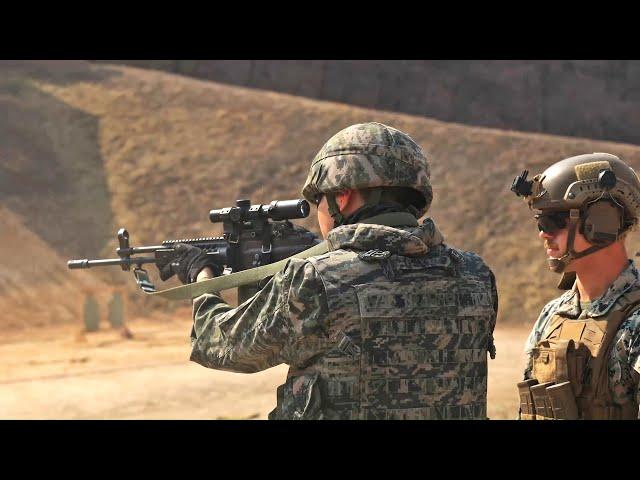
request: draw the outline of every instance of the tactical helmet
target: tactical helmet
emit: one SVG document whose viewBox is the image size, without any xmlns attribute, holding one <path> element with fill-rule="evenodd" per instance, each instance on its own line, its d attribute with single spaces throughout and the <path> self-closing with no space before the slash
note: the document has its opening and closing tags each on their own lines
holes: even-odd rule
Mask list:
<svg viewBox="0 0 640 480">
<path fill-rule="evenodd" d="M 381 123 L 372 122 L 356 124 L 341 130 L 325 143 L 312 162 L 309 174 L 302 191 L 303 197 L 313 203 L 319 194 L 325 194 L 330 202 L 330 212 L 338 224 L 339 212 L 335 212 L 335 200 L 332 194 L 344 190 L 351 189 L 358 190 L 379 187 L 408 187 L 418 192 L 422 201 L 416 206 L 420 216 L 426 212 L 431 203 L 433 197 L 428 163 L 422 149 L 405 133 Z"/>
<path fill-rule="evenodd" d="M 549 259 L 550 268 L 559 273 L 565 270 L 571 260 L 585 256 L 611 244 L 636 224 L 640 215 L 640 181 L 634 170 L 616 156 L 606 153 L 595 153 L 575 156 L 557 162 L 535 177 L 531 181 L 527 181 L 528 171 L 524 171 L 514 179 L 511 190 L 519 196 L 524 196 L 530 208 L 540 211 L 539 216 L 549 212 L 566 212 L 570 229 L 566 254 L 560 259 Z M 577 228 L 593 246 L 582 252 L 575 252 L 573 242 Z"/>
</svg>

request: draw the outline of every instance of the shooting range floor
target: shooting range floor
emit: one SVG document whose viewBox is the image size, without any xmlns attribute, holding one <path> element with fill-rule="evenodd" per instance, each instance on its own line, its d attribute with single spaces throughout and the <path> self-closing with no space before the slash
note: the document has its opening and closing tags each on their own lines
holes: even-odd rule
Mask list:
<svg viewBox="0 0 640 480">
<path fill-rule="evenodd" d="M 80 326 L 59 326 L 40 329 L 36 333 L 18 332 L 0 335 L 0 419 L 264 419 L 275 406 L 276 388 L 286 378 L 287 366 L 281 365 L 259 373 L 249 375 L 210 370 L 188 361 L 189 352 L 190 310 L 185 310 L 171 320 L 161 321 L 140 318 L 128 325 L 134 338 L 124 339 L 118 330 L 107 328 L 94 333 L 81 334 Z M 493 419 L 513 419 L 517 410 L 515 383 L 521 378 L 522 362 L 522 346 L 528 330 L 509 326 L 496 332 L 498 358 L 490 363 L 488 416 Z"/>
</svg>

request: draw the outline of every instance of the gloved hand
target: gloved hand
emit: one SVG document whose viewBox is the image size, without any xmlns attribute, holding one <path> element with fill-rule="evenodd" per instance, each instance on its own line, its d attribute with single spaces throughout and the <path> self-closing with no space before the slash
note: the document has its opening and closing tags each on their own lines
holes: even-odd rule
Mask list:
<svg viewBox="0 0 640 480">
<path fill-rule="evenodd" d="M 156 265 L 159 271 L 161 280 L 165 281 L 175 274 L 176 274 L 183 284 L 195 282 L 198 273 L 205 267 L 210 267 L 216 276 L 220 274 L 222 269 L 214 260 L 212 256 L 206 254 L 206 252 L 199 248 L 188 244 L 180 243 L 174 246 L 174 255 L 168 258 L 166 262 L 157 262 Z"/>
</svg>

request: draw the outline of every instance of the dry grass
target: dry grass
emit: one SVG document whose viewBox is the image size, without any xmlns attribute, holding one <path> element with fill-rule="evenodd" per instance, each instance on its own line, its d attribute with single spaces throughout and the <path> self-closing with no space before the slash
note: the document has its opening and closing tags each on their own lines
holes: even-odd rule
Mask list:
<svg viewBox="0 0 640 480">
<path fill-rule="evenodd" d="M 50 324 L 78 321 L 82 316 L 82 311 L 85 295 L 90 293 L 95 295 L 98 302 L 104 306 L 110 298 L 113 288 L 96 278 L 88 272 L 82 272 L 78 275 L 70 275 L 66 267 L 66 261 L 49 245 L 23 225 L 22 221 L 10 211 L 0 205 L 0 266 L 0 314 L 2 330 L 8 329 L 41 327 Z"/>
<path fill-rule="evenodd" d="M 573 154 L 604 151 L 620 155 L 635 168 L 640 167 L 640 148 L 630 145 L 470 127 L 406 115 L 378 111 L 219 84 L 133 68 L 80 64 L 28 68 L 3 64 L 0 85 L 0 108 L 11 113 L 0 118 L 0 201 L 29 233 L 22 241 L 34 247 L 31 255 L 22 259 L 26 268 L 37 271 L 45 257 L 56 258 L 57 273 L 40 273 L 39 296 L 20 308 L 20 270 L 2 262 L 5 278 L 13 278 L 14 294 L 2 297 L 1 326 L 31 324 L 35 319 L 28 307 L 34 302 L 71 311 L 78 300 L 62 293 L 63 279 L 84 275 L 127 286 L 128 296 L 138 298 L 136 308 L 167 309 L 165 301 L 150 301 L 137 294 L 131 277 L 114 268 L 111 273 L 63 272 L 65 258 L 114 254 L 116 228 L 125 225 L 130 231 L 133 244 L 154 243 L 165 238 L 219 232 L 207 219 L 208 209 L 230 205 L 236 198 L 250 197 L 255 202 L 297 197 L 313 155 L 332 134 L 353 123 L 376 120 L 407 131 L 425 148 L 431 159 L 435 200 L 430 212 L 452 246 L 478 252 L 495 271 L 500 295 L 500 323 L 530 324 L 546 301 L 556 295 L 556 276 L 547 271 L 535 228 L 525 204 L 509 193 L 510 180 L 525 167 L 535 173 L 554 161 Z M 635 252 L 640 245 L 632 236 L 631 251 Z M 303 224 L 315 229 L 313 218 Z"/>
</svg>

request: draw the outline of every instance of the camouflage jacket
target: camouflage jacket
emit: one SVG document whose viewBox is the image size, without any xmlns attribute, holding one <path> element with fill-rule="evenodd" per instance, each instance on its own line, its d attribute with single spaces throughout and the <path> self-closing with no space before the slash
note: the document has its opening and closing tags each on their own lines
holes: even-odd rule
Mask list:
<svg viewBox="0 0 640 480">
<path fill-rule="evenodd" d="M 539 341 L 549 324 L 551 317 L 558 312 L 565 312 L 573 318 L 577 318 L 581 316 L 597 317 L 606 314 L 616 303 L 623 294 L 633 288 L 640 288 L 640 274 L 636 268 L 634 262 L 630 261 L 629 265 L 611 285 L 601 297 L 592 301 L 587 311 L 581 312 L 579 293 L 575 284 L 572 289 L 550 302 L 544 307 L 525 344 L 526 365 L 524 375 L 525 380 L 532 377 L 532 350 Z M 619 327 L 608 361 L 609 383 L 614 402 L 621 405 L 635 398 L 640 404 L 640 390 L 639 386 L 640 372 L 640 311 L 634 311 Z"/>
<path fill-rule="evenodd" d="M 497 295 L 493 274 L 477 255 L 448 248 L 443 243 L 443 237 L 429 218 L 421 226 L 397 228 L 370 224 L 345 225 L 332 230 L 327 237 L 329 253 L 308 259 L 291 259 L 282 271 L 276 274 L 261 291 L 236 308 L 226 305 L 218 295 L 206 294 L 194 300 L 191 360 L 210 368 L 246 373 L 259 371 L 283 363 L 291 366 L 286 384 L 278 388 L 278 412 L 269 418 L 425 418 L 425 408 L 401 416 L 389 414 L 379 417 L 354 414 L 353 397 L 360 390 L 382 389 L 373 396 L 384 401 L 391 388 L 408 389 L 406 394 L 416 396 L 411 390 L 421 389 L 422 398 L 434 399 L 444 384 L 471 398 L 468 391 L 474 388 L 482 390 L 486 399 L 486 352 L 492 340 L 497 308 Z M 399 341 L 393 344 L 393 331 L 383 342 L 411 365 L 404 373 L 406 377 L 390 388 L 388 382 L 372 383 L 361 389 L 361 364 L 350 355 L 368 347 L 360 332 L 360 309 L 368 307 L 357 300 L 355 291 L 367 291 L 369 285 L 383 285 L 392 268 L 400 271 L 401 267 L 412 270 L 411 277 L 401 287 L 413 294 L 402 297 L 400 291 L 394 293 L 405 309 L 412 308 L 413 323 L 395 316 L 404 309 L 379 303 L 379 307 L 393 312 L 391 321 L 384 322 L 383 328 L 395 330 L 413 350 L 402 353 L 403 345 Z M 462 286 L 455 291 L 429 291 L 420 298 L 415 293 L 437 284 L 423 282 L 443 279 L 443 269 L 451 264 L 449 253 L 461 266 L 462 278 L 455 280 Z M 430 342 L 431 357 L 439 359 L 440 365 L 455 365 L 454 357 L 465 366 L 466 377 L 453 369 L 440 375 L 421 354 L 415 342 Z M 324 400 L 331 398 L 332 408 L 324 410 L 311 406 L 317 393 L 311 386 L 321 382 Z M 460 408 L 455 411 L 435 410 L 427 415 L 442 418 L 463 418 L 472 416 Z M 372 250 L 392 255 L 387 263 L 363 260 L 363 254 Z M 349 278 L 349 292 L 337 292 L 334 285 Z M 423 312 L 426 307 L 436 317 L 420 318 L 416 312 Z M 433 403 L 448 408 L 447 399 L 439 396 Z M 415 373 L 422 369 L 428 370 L 421 381 Z M 389 351 L 370 353 L 388 359 Z M 417 266 L 408 265 L 412 258 L 424 262 Z M 486 417 L 486 404 L 475 411 Z M 406 305 L 404 300 L 416 302 L 414 306 Z"/>
</svg>

